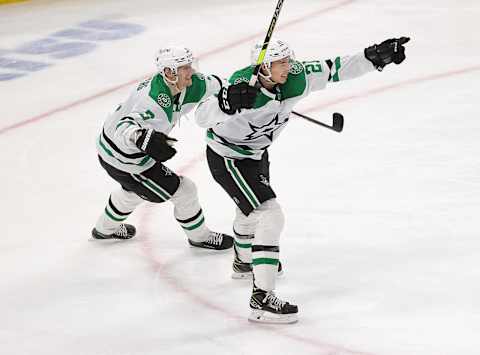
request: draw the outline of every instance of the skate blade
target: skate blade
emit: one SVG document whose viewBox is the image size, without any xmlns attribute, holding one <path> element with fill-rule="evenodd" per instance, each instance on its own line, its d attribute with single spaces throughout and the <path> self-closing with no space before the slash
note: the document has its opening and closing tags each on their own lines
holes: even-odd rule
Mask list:
<svg viewBox="0 0 480 355">
<path fill-rule="evenodd" d="M 127 239 L 117 238 L 105 238 L 103 239 L 91 237 L 87 240 L 90 242 L 110 243 L 111 243 L 132 241 L 132 238 Z"/>
<path fill-rule="evenodd" d="M 206 247 L 195 246 L 190 244 L 188 244 L 189 248 L 193 251 L 198 251 L 199 253 L 203 253 L 222 254 L 226 254 L 230 252 L 231 252 L 231 248 L 227 249 L 217 249 Z"/>
<path fill-rule="evenodd" d="M 252 310 L 248 320 L 252 322 L 260 323 L 277 324 L 290 324 L 298 322 L 298 313 L 288 314 L 276 314 L 265 311 L 259 310 Z"/>
<path fill-rule="evenodd" d="M 253 276 L 253 273 L 251 272 L 247 272 L 241 273 L 233 272 L 231 276 L 233 278 L 231 279 L 242 280 L 251 280 Z"/>
<path fill-rule="evenodd" d="M 241 280 L 250 280 L 253 278 L 253 274 L 252 272 L 248 272 L 242 273 L 233 272 L 231 276 L 232 279 Z M 277 273 L 276 277 L 279 278 L 283 277 L 284 276 L 283 269 L 282 271 Z"/>
</svg>

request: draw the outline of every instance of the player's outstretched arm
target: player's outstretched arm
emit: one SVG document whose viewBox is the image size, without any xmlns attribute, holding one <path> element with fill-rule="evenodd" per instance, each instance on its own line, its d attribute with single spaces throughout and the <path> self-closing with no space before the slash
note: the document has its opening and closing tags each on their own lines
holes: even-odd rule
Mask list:
<svg viewBox="0 0 480 355">
<path fill-rule="evenodd" d="M 364 51 L 356 54 L 332 58 L 324 61 L 303 62 L 311 91 L 316 91 L 324 89 L 328 84 L 357 78 L 369 72 L 376 70 L 382 71 L 385 66 L 391 63 L 400 64 L 405 60 L 405 49 L 404 44 L 408 42 L 411 38 L 405 37 L 388 39 L 379 44 L 375 44 L 364 49 Z"/>
</svg>

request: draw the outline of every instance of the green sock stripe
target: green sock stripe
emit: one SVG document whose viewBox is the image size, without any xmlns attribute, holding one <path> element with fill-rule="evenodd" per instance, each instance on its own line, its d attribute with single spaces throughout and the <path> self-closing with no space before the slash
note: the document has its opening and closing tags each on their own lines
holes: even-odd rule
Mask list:
<svg viewBox="0 0 480 355">
<path fill-rule="evenodd" d="M 130 214 L 131 213 L 125 214 L 120 214 L 115 211 L 108 203 L 106 207 L 105 208 L 107 214 L 113 218 L 115 218 L 115 220 L 122 221 L 126 219 L 127 219 Z"/>
<path fill-rule="evenodd" d="M 182 226 L 183 229 L 191 231 L 192 230 L 196 229 L 201 226 L 204 222 L 204 220 L 205 220 L 203 216 L 202 216 L 201 220 L 196 224 L 189 227 Z"/>
<path fill-rule="evenodd" d="M 278 265 L 279 261 L 279 259 L 267 258 L 253 258 L 252 260 L 252 264 L 255 265 L 266 265 L 264 264 L 273 265 Z"/>
<path fill-rule="evenodd" d="M 116 217 L 112 214 L 109 212 L 107 208 L 105 208 L 105 214 L 110 218 L 115 221 L 120 222 L 126 220 L 127 217 L 124 217 L 120 218 Z"/>
<path fill-rule="evenodd" d="M 234 240 L 235 245 L 240 248 L 247 248 L 245 249 L 251 248 L 252 244 L 250 243 L 240 243 L 236 241 L 238 240 Z"/>
<path fill-rule="evenodd" d="M 204 217 L 203 213 L 199 213 L 198 217 L 191 221 L 187 222 L 181 222 L 177 220 L 182 227 L 183 228 L 188 230 L 190 228 L 194 226 L 199 224 L 202 221 L 204 221 Z"/>
</svg>

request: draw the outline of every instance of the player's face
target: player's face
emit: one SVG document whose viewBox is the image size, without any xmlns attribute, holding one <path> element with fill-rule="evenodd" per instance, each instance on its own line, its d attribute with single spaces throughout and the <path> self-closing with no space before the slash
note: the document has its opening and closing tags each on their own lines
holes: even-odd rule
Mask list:
<svg viewBox="0 0 480 355">
<path fill-rule="evenodd" d="M 190 64 L 178 67 L 177 72 L 178 81 L 177 82 L 177 86 L 179 90 L 183 90 L 183 89 L 192 85 L 192 75 L 193 75 L 195 71 L 191 64 Z"/>
<path fill-rule="evenodd" d="M 290 58 L 288 57 L 283 59 L 282 59 L 271 63 L 271 79 L 275 82 L 279 84 L 284 84 L 287 80 L 290 69 Z"/>
</svg>

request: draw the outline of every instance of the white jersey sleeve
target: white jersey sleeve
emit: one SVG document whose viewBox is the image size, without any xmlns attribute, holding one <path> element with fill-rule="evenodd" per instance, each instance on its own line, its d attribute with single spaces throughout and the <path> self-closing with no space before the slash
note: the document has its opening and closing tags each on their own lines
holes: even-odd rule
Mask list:
<svg viewBox="0 0 480 355">
<path fill-rule="evenodd" d="M 196 122 L 200 127 L 205 128 L 210 128 L 221 122 L 228 120 L 231 116 L 226 114 L 219 109 L 218 99 L 215 95 L 202 102 L 197 108 L 195 112 L 195 118 Z"/>
<path fill-rule="evenodd" d="M 353 79 L 375 70 L 375 68 L 371 62 L 367 60 L 362 52 L 355 55 L 338 57 L 332 60 L 329 59 L 324 61 L 302 61 L 309 84 L 310 91 L 318 91 L 324 89 L 328 83 L 333 83 Z"/>
<path fill-rule="evenodd" d="M 202 102 L 211 98 L 212 97 L 216 97 L 218 93 L 222 87 L 228 85 L 228 81 L 226 79 L 222 78 L 221 78 L 216 75 L 210 74 L 212 75 L 206 75 L 204 76 L 206 85 L 206 89 L 205 93 L 201 99 L 200 98 L 200 102 Z"/>
<path fill-rule="evenodd" d="M 176 95 L 172 95 L 171 91 L 160 74 L 146 80 L 141 83 L 132 91 L 130 95 L 107 119 L 97 142 L 97 149 L 100 156 L 104 161 L 118 169 L 132 173 L 138 173 L 153 166 L 154 160 L 138 148 L 135 143 L 138 130 L 144 128 L 151 129 L 169 135 L 182 115 L 186 114 L 195 108 L 198 103 L 217 93 L 222 85 L 221 80 L 212 75 L 204 75 L 196 72 L 192 77 L 192 84 Z"/>
<path fill-rule="evenodd" d="M 131 114 L 131 115 L 124 117 L 120 119 L 115 129 L 112 139 L 120 149 L 127 150 L 133 149 L 137 149 L 135 142 L 135 137 L 136 131 L 137 131 L 144 127 L 142 125 L 143 123 L 138 114 Z"/>
<path fill-rule="evenodd" d="M 226 79 L 221 79 L 214 75 L 209 76 L 216 80 L 212 80 L 212 91 L 211 95 L 205 96 L 206 98 L 200 102 L 195 111 L 195 120 L 198 125 L 203 128 L 208 128 L 212 127 L 218 123 L 226 120 L 231 117 L 218 109 L 218 94 L 221 88 L 230 85 Z"/>
</svg>

